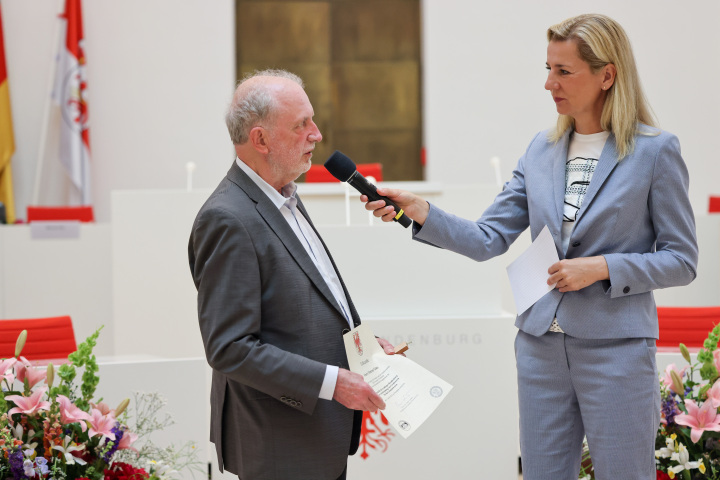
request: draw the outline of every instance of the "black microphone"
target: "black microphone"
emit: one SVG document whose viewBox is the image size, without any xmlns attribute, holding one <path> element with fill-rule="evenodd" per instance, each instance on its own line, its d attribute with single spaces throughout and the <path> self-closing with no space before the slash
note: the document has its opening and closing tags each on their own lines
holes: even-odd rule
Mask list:
<svg viewBox="0 0 720 480">
<path fill-rule="evenodd" d="M 371 201 L 384 200 L 386 204 L 394 207 L 396 213 L 394 220 L 406 228 L 412 224 L 412 220 L 404 214 L 404 211 L 388 198 L 378 194 L 376 186 L 369 182 L 357 171 L 355 163 L 348 157 L 341 152 L 336 150 L 323 165 L 334 177 L 343 182 L 347 182 L 362 194 L 367 196 Z"/>
</svg>

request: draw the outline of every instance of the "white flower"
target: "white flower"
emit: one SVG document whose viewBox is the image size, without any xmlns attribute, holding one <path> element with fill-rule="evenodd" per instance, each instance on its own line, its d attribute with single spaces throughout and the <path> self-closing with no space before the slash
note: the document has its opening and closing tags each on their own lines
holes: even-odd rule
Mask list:
<svg viewBox="0 0 720 480">
<path fill-rule="evenodd" d="M 666 437 L 666 447 L 655 451 L 655 456 L 658 458 L 670 458 L 675 452 L 675 447 L 674 438 Z"/>
<path fill-rule="evenodd" d="M 703 461 L 695 461 L 693 462 L 689 461 L 689 453 L 687 449 L 684 445 L 680 443 L 679 445 L 678 451 L 672 454 L 671 460 L 678 462 L 678 465 L 669 468 L 669 470 L 675 473 L 678 473 L 684 470 L 688 470 L 692 469 L 699 468 Z"/>
<path fill-rule="evenodd" d="M 178 471 L 171 469 L 171 466 L 166 464 L 162 461 L 148 460 L 149 472 L 162 480 L 170 478 Z"/>
<path fill-rule="evenodd" d="M 73 456 L 72 453 L 74 451 L 80 451 L 84 449 L 84 446 L 71 445 L 72 441 L 72 438 L 66 435 L 63 441 L 63 446 L 53 446 L 52 448 L 57 450 L 64 454 L 65 460 L 67 464 L 76 464 L 84 465 L 88 462 L 80 458 Z"/>
<path fill-rule="evenodd" d="M 26 459 L 23 463 L 24 472 L 25 476 L 33 478 L 35 475 L 34 467 L 33 462 L 32 460 Z"/>
</svg>

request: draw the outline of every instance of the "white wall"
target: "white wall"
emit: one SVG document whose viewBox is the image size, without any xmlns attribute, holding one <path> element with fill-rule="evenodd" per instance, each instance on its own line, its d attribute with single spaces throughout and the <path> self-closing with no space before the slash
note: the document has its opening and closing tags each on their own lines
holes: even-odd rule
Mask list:
<svg viewBox="0 0 720 480">
<path fill-rule="evenodd" d="M 470 0 L 422 0 L 423 20 L 424 130 L 428 156 L 425 180 L 446 184 L 474 183 L 494 180 L 488 158 L 499 155 L 506 180 L 534 133 L 554 123 L 555 111 L 548 93 L 544 91 L 545 28 L 574 14 L 593 11 L 609 14 L 623 24 L 631 38 L 648 96 L 663 127 L 679 136 L 691 176 L 691 196 L 696 212 L 706 212 L 708 194 L 720 194 L 720 170 L 712 140 L 719 126 L 720 94 L 715 81 L 720 75 L 720 31 L 715 27 L 720 16 L 720 3 L 715 0 L 689 2 L 608 0 L 601 2 L 558 0 L 509 0 L 501 3 Z M 94 203 L 99 220 L 109 221 L 111 189 L 183 188 L 185 181 L 185 162 L 196 161 L 195 187 L 212 189 L 226 170 L 233 155 L 223 125 L 223 114 L 234 84 L 234 2 L 230 0 L 122 0 L 83 1 L 90 97 Z M 55 17 L 60 1 L 1 0 L 17 149 L 13 161 L 17 205 L 21 218 L 31 197 L 52 60 L 56 52 Z M 62 174 L 53 162 L 45 171 L 55 179 Z M 58 195 L 44 181 L 43 196 Z M 486 205 L 477 206 L 477 217 Z"/>
<path fill-rule="evenodd" d="M 544 91 L 547 27 L 574 15 L 594 12 L 607 14 L 622 24 L 631 39 L 647 96 L 663 128 L 678 135 L 691 178 L 691 199 L 696 212 L 707 212 L 709 194 L 720 194 L 720 164 L 713 140 L 720 128 L 720 90 L 716 87 L 720 73 L 720 30 L 716 27 L 720 14 L 720 2 L 709 0 L 690 2 L 673 2 L 662 0 L 606 0 L 602 2 L 579 0 L 512 0 L 497 2 L 466 0 L 423 0 L 423 38 L 424 126 L 428 160 L 426 180 L 445 184 L 466 183 L 468 179 L 491 181 L 494 177 L 488 160 L 493 156 L 501 157 L 503 177 L 509 179 L 512 169 L 535 133 L 554 124 L 556 117 L 555 108 L 548 92 Z M 485 208 L 478 205 L 477 217 Z"/>
<path fill-rule="evenodd" d="M 199 0 L 97 0 L 82 2 L 86 45 L 94 205 L 99 221 L 110 221 L 110 191 L 118 189 L 180 188 L 185 186 L 185 163 L 191 160 L 197 164 L 194 181 L 195 186 L 213 187 L 231 164 L 233 153 L 224 125 L 224 111 L 234 87 L 234 2 L 230 0 L 203 1 Z M 25 218 L 25 206 L 31 201 L 53 60 L 56 52 L 56 13 L 62 10 L 62 1 L 1 0 L 16 145 L 13 166 L 16 201 L 19 218 Z M 54 180 L 61 184 L 63 174 L 55 162 L 47 162 L 40 203 L 54 202 L 63 191 L 51 186 Z"/>
</svg>

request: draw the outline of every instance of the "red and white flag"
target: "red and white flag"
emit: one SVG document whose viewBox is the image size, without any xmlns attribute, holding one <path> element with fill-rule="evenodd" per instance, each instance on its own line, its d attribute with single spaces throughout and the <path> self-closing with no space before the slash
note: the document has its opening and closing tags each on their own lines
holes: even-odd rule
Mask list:
<svg viewBox="0 0 720 480">
<path fill-rule="evenodd" d="M 78 193 L 77 202 L 83 205 L 91 204 L 89 130 L 87 100 L 86 61 L 83 47 L 84 43 L 81 8 L 81 0 L 66 0 L 64 13 L 61 17 L 61 37 L 53 95 L 53 100 L 60 106 L 61 116 L 59 158 Z"/>
</svg>

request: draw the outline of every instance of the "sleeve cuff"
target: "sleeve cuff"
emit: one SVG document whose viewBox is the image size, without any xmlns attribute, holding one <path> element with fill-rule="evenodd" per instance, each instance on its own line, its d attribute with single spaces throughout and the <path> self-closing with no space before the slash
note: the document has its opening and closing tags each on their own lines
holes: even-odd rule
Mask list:
<svg viewBox="0 0 720 480">
<path fill-rule="evenodd" d="M 337 381 L 339 371 L 339 367 L 331 365 L 327 365 L 324 379 L 320 390 L 319 397 L 321 399 L 328 400 L 332 400 Z"/>
</svg>

